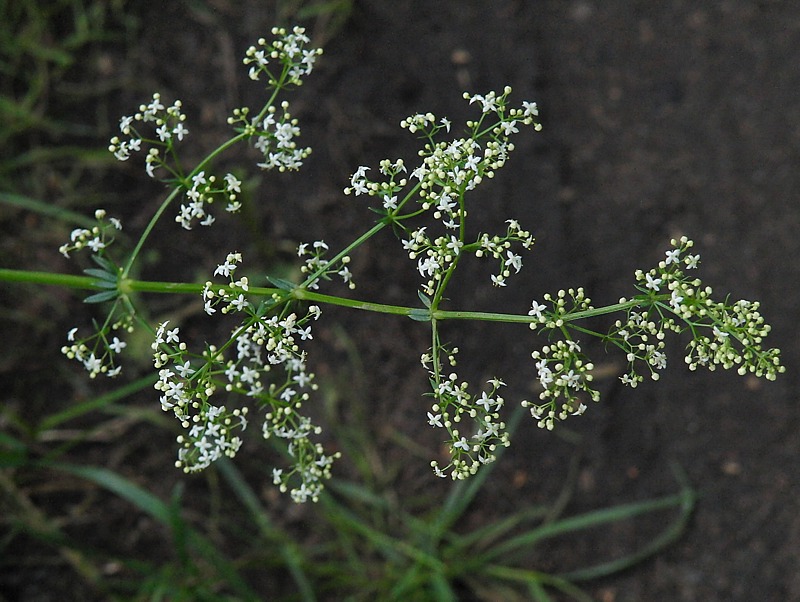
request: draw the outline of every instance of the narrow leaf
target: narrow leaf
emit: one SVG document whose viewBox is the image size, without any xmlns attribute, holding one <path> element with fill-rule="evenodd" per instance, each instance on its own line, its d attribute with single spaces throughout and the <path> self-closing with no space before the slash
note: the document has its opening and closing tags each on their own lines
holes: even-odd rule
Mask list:
<svg viewBox="0 0 800 602">
<path fill-rule="evenodd" d="M 115 299 L 118 295 L 118 292 L 115 290 L 108 290 L 110 291 L 105 291 L 94 294 L 84 299 L 84 303 L 99 303 Z"/>
<path fill-rule="evenodd" d="M 98 269 L 91 268 L 83 270 L 85 274 L 99 278 L 103 280 L 116 283 L 117 277 L 116 273 L 112 273 L 102 269 Z"/>
<path fill-rule="evenodd" d="M 268 281 L 278 288 L 282 290 L 291 291 L 295 289 L 297 285 L 290 281 L 276 277 L 268 276 L 267 279 Z"/>
<path fill-rule="evenodd" d="M 413 320 L 423 322 L 427 322 L 431 320 L 431 316 L 430 311 L 421 309 L 413 309 L 407 316 Z"/>
<path fill-rule="evenodd" d="M 430 308 L 431 306 L 431 299 L 423 293 L 422 292 L 418 290 L 418 296 L 426 308 Z"/>
</svg>

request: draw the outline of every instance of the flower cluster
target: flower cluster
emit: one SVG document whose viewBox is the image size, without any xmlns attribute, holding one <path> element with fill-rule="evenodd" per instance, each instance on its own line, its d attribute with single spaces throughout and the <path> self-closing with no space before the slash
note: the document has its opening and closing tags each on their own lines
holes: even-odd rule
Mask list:
<svg viewBox="0 0 800 602">
<path fill-rule="evenodd" d="M 236 278 L 235 272 L 242 260 L 241 253 L 230 253 L 213 274 L 229 279 L 229 285 L 215 285 L 208 281 L 202 290 L 206 314 L 214 314 L 219 307 L 222 314 L 240 313 L 244 315 L 241 324 L 233 329 L 230 340 L 220 348 L 209 345 L 203 354 L 193 356 L 179 339 L 179 329 L 168 329 L 166 323 L 159 328 L 154 345 L 154 363 L 161 373 L 155 388 L 161 392 L 161 409 L 173 412 L 188 431 L 180 437 L 179 465 L 188 472 L 201 470 L 222 455 L 233 456 L 242 442 L 232 434 L 234 429 L 246 427 L 247 407 L 230 412 L 211 402 L 216 393 L 251 399 L 264 414 L 262 437 L 282 440 L 295 464 L 290 470 L 274 469 L 272 478 L 282 491 L 289 491 L 294 501 L 316 500 L 338 454 L 326 455 L 321 445 L 311 439 L 322 431 L 298 411 L 316 388 L 313 373 L 308 371 L 305 351 L 300 350 L 300 343 L 312 339 L 311 322 L 318 319 L 322 313 L 317 306 L 310 306 L 305 315 L 299 316 L 285 305 L 278 315 L 264 315 L 245 296 L 250 287 L 247 277 Z M 207 436 L 208 424 L 214 425 L 214 440 Z"/>
<path fill-rule="evenodd" d="M 214 461 L 224 456 L 232 458 L 241 447 L 242 439 L 235 433 L 237 429 L 245 430 L 247 423 L 248 408 L 227 410 L 225 406 L 214 405 L 211 401 L 218 388 L 213 368 L 218 360 L 218 349 L 209 346 L 198 359 L 198 364 L 193 364 L 185 343 L 180 340 L 179 328 L 168 329 L 168 321 L 159 325 L 152 347 L 154 352 L 154 365 L 159 371 L 159 378 L 154 387 L 161 393 L 160 400 L 162 410 L 171 412 L 176 416 L 185 432 L 176 438 L 180 446 L 176 466 L 187 472 L 195 472 L 205 469 Z"/>
<path fill-rule="evenodd" d="M 236 130 L 255 140 L 254 147 L 263 154 L 264 160 L 256 165 L 262 169 L 267 170 L 276 169 L 281 172 L 297 170 L 302 166 L 303 162 L 311 153 L 311 147 L 299 147 L 295 139 L 300 135 L 299 121 L 289 113 L 289 104 L 286 100 L 280 104 L 280 113 L 275 106 L 271 105 L 259 115 L 251 119 L 249 115 L 251 111 L 246 107 L 235 109 L 232 116 L 228 118 L 228 124 L 236 126 Z"/>
<path fill-rule="evenodd" d="M 587 297 L 583 288 L 581 287 L 575 289 L 559 290 L 554 298 L 549 292 L 544 295 L 545 304 L 541 304 L 534 300 L 531 309 L 527 314 L 535 318 L 530 324 L 530 329 L 535 330 L 541 325 L 550 330 L 561 329 L 565 324 L 565 320 L 578 313 L 592 310 L 591 299 Z M 550 309 L 547 308 L 550 303 Z"/>
<path fill-rule="evenodd" d="M 361 166 L 352 175 L 344 194 L 364 195 L 378 199 L 381 207 L 374 209 L 407 236 L 401 243 L 424 280 L 420 295 L 429 308 L 443 298 L 445 288 L 460 259 L 466 254 L 495 259 L 498 264 L 497 272 L 491 275 L 492 285 L 505 286 L 508 279 L 522 269 L 522 256 L 514 251 L 515 244 L 529 250 L 534 241 L 531 233 L 521 227 L 517 220 L 508 219 L 506 233 L 494 235 L 480 232 L 475 239 L 466 239 L 467 194 L 503 166 L 514 146 L 509 137 L 519 132 L 518 125 L 533 125 L 537 131 L 541 127 L 535 120 L 538 113 L 535 103 L 525 102 L 521 108 L 510 107 L 507 102 L 512 88 L 506 87 L 502 94 L 465 95 L 466 100 L 480 105 L 481 115 L 477 120 L 467 122 L 467 136 L 450 140 L 436 140 L 451 131 L 451 122 L 445 118 L 439 119 L 431 113 L 415 114 L 401 121 L 401 126 L 427 141 L 419 154 L 422 162 L 408 175 L 404 161 L 384 159 L 380 164 L 379 176 L 373 179 L 368 176 L 369 167 Z M 451 460 L 445 468 L 432 463 L 436 475 L 461 479 L 475 473 L 479 466 L 492 461 L 497 447 L 509 444 L 499 412 L 504 400 L 496 393 L 503 384 L 499 379 L 490 381 L 491 389 L 475 397 L 455 373 L 443 374 L 439 357 L 446 356 L 454 363 L 453 353 L 438 345 L 422 358 L 430 373 L 434 404 L 428 416 L 430 426 L 447 430 Z M 426 212 L 436 221 L 439 233 L 425 224 L 412 230 L 406 227 L 406 220 Z M 475 424 L 473 435 L 460 423 L 466 416 Z M 402 212 L 412 200 L 417 205 L 408 213 Z"/>
<path fill-rule="evenodd" d="M 207 212 L 207 206 L 217 198 L 222 198 L 227 202 L 226 211 L 235 213 L 242 207 L 238 197 L 241 192 L 241 181 L 229 172 L 219 182 L 217 177 L 201 170 L 184 177 L 175 157 L 175 141 L 182 141 L 188 133 L 185 123 L 186 116 L 181 112 L 182 104 L 178 99 L 168 108 L 162 104 L 160 94 L 156 93 L 149 104 L 140 106 L 138 112 L 131 116 L 121 117 L 120 131 L 131 138 L 122 142 L 118 136 L 112 138 L 109 149 L 121 161 L 127 160 L 133 152 L 141 151 L 143 142 L 150 147 L 145 158 L 146 170 L 149 176 L 155 178 L 157 168 L 164 168 L 185 192 L 185 199 L 175 219 L 184 229 L 191 229 L 195 221 L 207 227 L 215 221 L 213 216 Z M 154 131 L 153 137 L 149 138 L 136 127 L 139 122 L 150 125 Z"/>
<path fill-rule="evenodd" d="M 444 125 L 437 124 L 434 116 L 430 114 L 412 116 L 402 121 L 401 126 L 413 132 L 419 132 L 428 140 L 420 154 L 423 162 L 410 174 L 420 182 L 419 202 L 424 210 L 433 209 L 434 217 L 441 220 L 447 229 L 457 230 L 466 216 L 463 194 L 473 189 L 485 179 L 494 177 L 495 171 L 503 166 L 514 146 L 509 137 L 519 131 L 517 125 L 533 125 L 536 130 L 542 128 L 535 120 L 537 112 L 535 103 L 524 103 L 523 109 L 511 108 L 507 103 L 512 88 L 506 87 L 501 95 L 491 92 L 485 96 L 465 94 L 465 99 L 481 103 L 482 115 L 477 121 L 467 121 L 467 126 L 471 136 L 447 141 L 436 142 L 435 137 L 443 128 L 449 131 L 450 123 L 446 120 L 441 121 Z M 486 120 L 496 121 L 487 125 Z"/>
<path fill-rule="evenodd" d="M 540 428 L 554 429 L 555 420 L 564 420 L 571 415 L 580 415 L 586 410 L 585 397 L 594 401 L 599 401 L 600 393 L 591 387 L 593 365 L 582 352 L 579 342 L 571 340 L 559 340 L 532 353 L 538 373 L 538 378 L 542 388 L 539 398 L 542 402 L 538 404 L 527 401 L 522 402 L 523 407 L 529 407 L 532 415 L 537 421 Z"/>
<path fill-rule="evenodd" d="M 145 158 L 146 172 L 151 177 L 155 177 L 155 170 L 160 167 L 165 167 L 172 173 L 177 175 L 167 162 L 167 157 L 173 148 L 175 140 L 182 141 L 189 132 L 185 125 L 186 116 L 182 111 L 182 103 L 177 99 L 169 108 L 163 104 L 160 93 L 154 93 L 150 103 L 140 105 L 139 111 L 132 115 L 121 117 L 119 125 L 120 133 L 128 139 L 123 140 L 117 135 L 111 139 L 108 149 L 119 161 L 127 161 L 133 152 L 141 152 L 143 142 L 147 143 L 150 147 Z M 153 133 L 140 132 L 138 124 L 148 124 Z"/>
<path fill-rule="evenodd" d="M 463 98 L 478 108 L 480 116 L 466 122 L 466 134 L 450 139 L 451 122 L 430 113 L 410 115 L 399 124 L 422 140 L 418 164 L 410 173 L 402 159 L 380 161 L 378 170 L 360 165 L 352 175 L 344 194 L 368 198 L 381 221 L 339 252 L 328 258 L 329 246 L 322 240 L 298 245 L 303 280 L 299 285 L 271 277 L 275 289 L 252 288 L 248 277 L 241 275 L 242 254 L 231 251 L 201 289 L 206 315 L 236 317 L 237 323 L 223 344 L 191 353 L 178 327 L 159 324 L 152 347 L 161 407 L 180 421 L 182 431 L 176 465 L 189 473 L 202 470 L 221 457 L 233 457 L 243 445 L 242 434 L 253 414 L 261 415 L 261 437 L 277 443 L 291 458 L 291 467 L 272 469 L 272 482 L 296 502 L 318 499 L 338 453 L 327 454 L 319 440 L 322 431 L 302 410 L 317 388 L 304 346 L 322 312 L 317 306 L 298 309 L 303 291 L 317 289 L 321 280 L 340 278 L 351 289 L 355 288 L 349 254 L 385 226 L 392 227 L 424 282 L 418 294 L 425 308 L 370 307 L 430 322 L 433 344 L 420 360 L 429 373 L 432 403 L 426 420 L 445 439 L 449 460 L 431 463 L 436 476 L 463 480 L 494 459 L 499 448 L 510 445 L 502 415 L 504 382 L 494 377 L 479 394 L 471 391 L 454 370 L 457 350 L 440 341 L 437 322 L 454 317 L 527 323 L 552 341 L 532 353 L 541 390 L 537 402 L 522 401 L 542 429 L 584 412 L 600 393 L 593 387 L 593 365 L 572 333 L 597 337 L 625 352 L 629 370 L 620 379 L 634 388 L 649 374 L 655 381 L 666 366 L 666 332 L 690 333 L 686 361 L 690 368 L 736 368 L 772 380 L 783 370 L 778 349 L 763 349 L 762 343 L 770 331 L 754 301 L 714 302 L 711 288 L 689 275 L 699 264 L 699 255 L 691 254 L 692 240 L 678 239 L 654 269 L 635 272 L 637 295 L 618 304 L 595 309 L 581 287 L 545 295 L 541 303 L 533 301 L 527 316 L 443 311 L 446 289 L 462 257 L 473 255 L 495 263 L 490 283 L 501 288 L 523 268 L 522 249 L 530 250 L 535 238 L 514 219 L 506 219 L 504 232 L 484 233 L 467 225 L 469 195 L 481 183 L 494 177 L 514 149 L 512 138 L 524 125 L 540 131 L 536 103 L 524 101 L 519 107 L 510 106 L 511 87 Z M 163 180 L 175 189 L 163 202 L 123 270 L 104 255 L 120 222 L 97 211 L 98 226 L 73 230 L 63 254 L 89 247 L 99 269 L 86 270 L 100 291 L 86 301 L 115 301 L 104 325 L 89 339 L 77 340 L 73 329 L 62 352 L 82 363 L 92 376 L 119 374 L 117 357 L 127 345 L 115 333 L 131 329 L 134 312 L 127 292 L 136 288 L 126 276 L 146 238 L 169 203 L 182 203 L 175 219 L 185 229 L 213 223 L 209 205 L 221 200 L 227 212 L 241 210 L 242 181 L 233 173 L 211 174 L 211 161 L 234 143 L 249 142 L 264 157 L 256 166 L 266 170 L 299 170 L 312 149 L 298 146 L 299 122 L 290 112 L 288 101 L 277 101 L 281 90 L 302 84 L 322 50 L 309 48 L 310 39 L 301 27 L 272 29 L 273 40 L 261 39 L 245 52 L 250 79 L 265 82 L 271 92 L 261 110 L 235 109 L 227 121 L 237 133 L 189 171 L 178 160 L 178 145 L 189 133 L 180 100 L 167 107 L 158 94 L 122 120 L 108 148 L 121 162 L 139 151 L 150 177 L 165 173 Z M 613 312 L 625 313 L 605 336 L 578 324 L 579 321 Z M 357 301 L 306 292 L 305 297 L 351 306 Z"/>
<path fill-rule="evenodd" d="M 224 374 L 227 381 L 226 390 L 254 398 L 261 408 L 266 408 L 262 430 L 264 439 L 275 438 L 284 442 L 288 453 L 295 463 L 291 470 L 273 469 L 273 482 L 284 492 L 288 490 L 294 501 L 303 502 L 309 499 L 316 501 L 330 473 L 332 463 L 340 454 L 327 455 L 320 443 L 312 440 L 323 430 L 318 426 L 313 425 L 308 417 L 300 413 L 301 406 L 309 399 L 309 392 L 317 389 L 313 373 L 308 371 L 306 353 L 300 350 L 299 343 L 312 338 L 310 321 L 319 319 L 321 312 L 317 306 L 311 306 L 305 316 L 298 317 L 295 313 L 279 316 L 253 318 L 234 332 L 236 356 L 227 362 Z M 299 484 L 290 488 L 290 482 L 299 478 Z"/>
<path fill-rule="evenodd" d="M 127 346 L 127 343 L 116 335 L 123 333 L 131 333 L 133 329 L 133 320 L 130 314 L 126 312 L 116 320 L 111 318 L 116 314 L 113 310 L 106 323 L 96 328 L 91 336 L 84 338 L 77 338 L 78 327 L 70 329 L 67 335 L 68 344 L 61 348 L 61 352 L 69 359 L 74 359 L 81 363 L 92 379 L 101 374 L 110 377 L 116 377 L 122 370 L 118 357 Z"/>
<path fill-rule="evenodd" d="M 651 306 L 641 310 L 629 309 L 625 321 L 617 320 L 611 332 L 606 339 L 613 342 L 625 352 L 628 365 L 628 371 L 620 377 L 623 383 L 634 388 L 643 380 L 643 376 L 636 371 L 636 364 L 641 363 L 648 368 L 652 380 L 659 380 L 661 371 L 667 367 L 667 357 L 664 351 L 665 344 L 664 340 L 666 331 L 674 331 L 679 332 L 680 328 L 674 320 L 659 313 L 657 308 Z"/>
<path fill-rule="evenodd" d="M 304 258 L 304 264 L 300 268 L 301 273 L 306 277 L 303 287 L 314 290 L 318 288 L 320 278 L 328 280 L 334 275 L 338 275 L 350 290 L 357 288 L 349 266 L 351 258 L 347 255 L 342 256 L 337 262 L 333 263 L 323 257 L 329 249 L 328 245 L 322 240 L 311 243 L 302 243 L 298 246 L 297 253 L 298 257 Z"/>
<path fill-rule="evenodd" d="M 215 222 L 214 216 L 207 212 L 207 205 L 212 204 L 216 198 L 223 198 L 227 203 L 225 210 L 230 213 L 237 213 L 242 206 L 237 196 L 241 193 L 241 181 L 229 172 L 223 177 L 220 183 L 215 175 L 207 175 L 205 171 L 200 171 L 190 177 L 184 185 L 186 200 L 181 206 L 175 221 L 185 229 L 190 230 L 196 221 L 203 226 L 209 226 Z"/>
<path fill-rule="evenodd" d="M 97 209 L 94 214 L 97 224 L 91 228 L 77 228 L 73 230 L 70 235 L 70 241 L 59 247 L 59 252 L 63 255 L 68 258 L 70 253 L 74 251 L 79 251 L 85 248 L 89 248 L 95 254 L 99 253 L 114 241 L 114 231 L 122 230 L 122 225 L 119 219 L 112 217 L 107 217 L 106 211 L 102 209 Z"/>
<path fill-rule="evenodd" d="M 111 377 L 117 376 L 122 369 L 117 357 L 128 344 L 117 335 L 133 332 L 133 313 L 127 301 L 121 298 L 118 290 L 120 269 L 107 255 L 107 250 L 113 241 L 116 232 L 122 229 L 121 221 L 113 217 L 108 217 L 105 210 L 99 208 L 94 214 L 97 224 L 90 228 L 77 228 L 70 233 L 70 242 L 61 246 L 59 250 L 64 256 L 69 258 L 71 252 L 89 249 L 92 253 L 91 257 L 97 267 L 87 269 L 83 272 L 95 278 L 94 283 L 102 290 L 86 298 L 85 302 L 96 303 L 113 300 L 105 322 L 101 324 L 96 324 L 92 335 L 82 338 L 77 337 L 78 327 L 70 329 L 67 335 L 67 344 L 60 349 L 67 358 L 79 361 L 92 379 L 101 374 Z"/>
<path fill-rule="evenodd" d="M 403 159 L 398 159 L 393 162 L 388 159 L 380 161 L 379 173 L 387 179 L 383 181 L 370 181 L 365 174 L 371 169 L 366 166 L 361 166 L 351 175 L 350 186 L 343 190 L 346 195 L 352 194 L 356 196 L 363 194 L 380 198 L 383 211 L 388 215 L 397 214 L 407 200 L 398 201 L 398 195 L 409 182 L 404 175 L 407 171 Z"/>
<path fill-rule="evenodd" d="M 451 367 L 455 365 L 455 355 L 459 349 L 447 350 L 440 346 L 435 352 L 421 356 L 422 365 L 430 372 L 434 402 L 428 415 L 428 425 L 447 431 L 447 444 L 451 460 L 447 466 L 441 467 L 437 461 L 432 461 L 431 465 L 436 475 L 443 478 L 449 473 L 452 479 L 464 479 L 476 473 L 480 466 L 493 462 L 498 446 L 507 447 L 510 443 L 505 423 L 501 420 L 499 411 L 504 405 L 504 399 L 497 393 L 506 383 L 496 378 L 489 381 L 490 389 L 477 397 L 470 393 L 466 382 L 460 382 L 456 373 L 452 372 L 445 376 L 441 374 L 440 352 L 445 354 Z M 475 427 L 473 434 L 465 431 L 474 429 L 460 425 L 463 418 L 470 418 Z"/>
<path fill-rule="evenodd" d="M 529 231 L 522 229 L 517 220 L 510 219 L 505 222 L 508 224 L 505 236 L 490 236 L 483 233 L 476 244 L 478 247 L 475 253 L 477 257 L 490 256 L 499 262 L 499 268 L 496 274 L 492 274 L 491 281 L 494 286 L 506 286 L 506 280 L 511 276 L 513 268 L 515 274 L 519 273 L 522 267 L 522 257 L 511 250 L 512 243 L 519 242 L 525 250 L 529 250 L 535 242 Z"/>
<path fill-rule="evenodd" d="M 671 240 L 672 247 L 656 267 L 646 272 L 636 270 L 637 288 L 642 294 L 634 298 L 640 307 L 630 307 L 626 320 L 617 321 L 607 338 L 626 352 L 630 368 L 621 378 L 624 383 L 634 386 L 643 379 L 635 370 L 635 361 L 643 362 L 650 371 L 653 379 L 658 379 L 658 371 L 666 366 L 663 340 L 665 331 L 690 332 L 693 338 L 688 344 L 685 360 L 691 371 L 702 365 L 713 371 L 718 365 L 726 369 L 736 367 L 740 374 L 752 373 L 772 380 L 785 369 L 780 363 L 779 349 L 764 349 L 761 344 L 771 329 L 760 314 L 758 303 L 745 300 L 717 302 L 712 298 L 713 290 L 698 278 L 688 277 L 685 271 L 696 269 L 700 261 L 699 255 L 690 253 L 694 242 L 686 237 Z"/>
<path fill-rule="evenodd" d="M 221 275 L 229 279 L 229 287 L 215 286 L 211 280 L 206 282 L 203 290 L 204 310 L 209 316 L 217 312 L 216 306 L 222 305 L 221 312 L 225 314 L 234 311 L 243 311 L 247 310 L 252 314 L 252 304 L 244 297 L 249 288 L 249 279 L 245 276 L 235 280 L 234 274 L 238 266 L 242 261 L 241 253 L 235 252 L 228 254 L 224 263 L 217 266 L 214 272 L 214 276 Z"/>
<path fill-rule="evenodd" d="M 263 75 L 267 76 L 269 86 L 279 88 L 289 84 L 298 86 L 302 84 L 302 78 L 311 73 L 317 57 L 322 54 L 322 49 L 318 48 L 309 49 L 305 47 L 310 41 L 303 27 L 296 26 L 289 32 L 284 28 L 274 27 L 271 32 L 276 39 L 270 42 L 263 38 L 258 39 L 257 46 L 252 46 L 247 50 L 243 63 L 249 66 L 249 77 L 256 82 Z M 273 61 L 279 65 L 279 69 L 275 70 L 270 66 Z"/>
<path fill-rule="evenodd" d="M 288 101 L 282 101 L 279 109 L 270 103 L 251 119 L 249 107 L 236 108 L 227 122 L 248 139 L 254 139 L 254 146 L 265 158 L 257 164 L 261 169 L 283 171 L 299 169 L 311 152 L 311 148 L 298 146 L 295 139 L 301 134 L 297 119 L 291 116 Z M 294 27 L 290 33 L 285 28 L 272 28 L 273 41 L 260 38 L 257 45 L 249 47 L 242 62 L 249 67 L 249 78 L 259 81 L 262 75 L 266 76 L 269 87 L 277 91 L 290 85 L 301 86 L 303 78 L 312 72 L 316 59 L 323 51 L 318 48 L 305 48 L 310 41 L 303 27 Z"/>
<path fill-rule="evenodd" d="M 541 126 L 534 120 L 538 113 L 535 103 L 524 102 L 522 108 L 509 108 L 507 100 L 512 88 L 506 87 L 501 95 L 491 92 L 484 96 L 464 94 L 466 99 L 481 104 L 481 115 L 478 121 L 467 121 L 469 136 L 447 141 L 435 141 L 442 132 L 450 133 L 451 122 L 445 118 L 438 119 L 431 113 L 413 115 L 401 121 L 400 126 L 428 140 L 420 153 L 423 162 L 409 175 L 417 183 L 403 196 L 402 191 L 409 184 L 403 160 L 380 162 L 381 179 L 371 180 L 367 175 L 368 167 L 362 166 L 351 176 L 350 185 L 344 190 L 345 194 L 364 195 L 379 198 L 382 212 L 391 218 L 398 217 L 406 218 L 421 212 L 429 212 L 444 228 L 444 232 L 438 235 L 429 233 L 426 225 L 409 232 L 399 219 L 393 221 L 409 234 L 402 244 L 411 259 L 417 261 L 418 272 L 426 281 L 421 290 L 432 297 L 455 267 L 463 252 L 473 253 L 478 257 L 491 257 L 499 261 L 499 270 L 490 277 L 494 286 L 504 286 L 512 273 L 518 273 L 522 266 L 522 257 L 511 250 L 512 243 L 519 242 L 527 250 L 533 245 L 533 237 L 514 220 L 508 220 L 507 232 L 503 235 L 480 234 L 474 242 L 467 242 L 465 231 L 467 210 L 465 196 L 486 178 L 493 178 L 496 170 L 503 166 L 514 146 L 509 137 L 519 131 L 517 125 L 532 125 L 538 130 Z M 400 211 L 414 195 L 422 211 L 400 216 Z"/>
</svg>

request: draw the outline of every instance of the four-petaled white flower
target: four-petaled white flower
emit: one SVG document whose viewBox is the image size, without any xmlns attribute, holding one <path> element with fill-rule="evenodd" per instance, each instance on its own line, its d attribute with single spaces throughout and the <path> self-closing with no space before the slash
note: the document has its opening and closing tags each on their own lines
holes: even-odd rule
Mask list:
<svg viewBox="0 0 800 602">
<path fill-rule="evenodd" d="M 515 269 L 516 273 L 519 273 L 522 267 L 522 257 L 511 252 L 512 251 L 507 251 L 507 263 L 511 265 Z"/>
<path fill-rule="evenodd" d="M 662 282 L 662 278 L 656 278 L 651 274 L 649 273 L 645 275 L 646 284 L 646 288 L 656 291 L 658 291 Z"/>
<path fill-rule="evenodd" d="M 542 319 L 544 317 L 542 312 L 546 309 L 546 305 L 540 304 L 534 300 L 532 304 L 531 310 L 527 314 L 533 316 L 538 319 Z"/>
<path fill-rule="evenodd" d="M 185 135 L 189 134 L 189 130 L 184 126 L 183 122 L 179 122 L 172 130 L 172 134 L 180 141 L 182 141 Z"/>
<path fill-rule="evenodd" d="M 120 353 L 127 346 L 127 342 L 121 341 L 118 337 L 114 337 L 112 341 L 108 346 L 114 353 Z"/>
<path fill-rule="evenodd" d="M 470 447 L 468 442 L 466 438 L 462 437 L 461 438 L 461 439 L 453 444 L 453 447 L 456 448 L 460 449 L 464 451 L 469 451 Z"/>
<path fill-rule="evenodd" d="M 533 117 L 538 116 L 538 110 L 537 103 L 526 101 L 522 101 L 523 111 L 523 115 L 526 117 Z"/>
<path fill-rule="evenodd" d="M 427 414 L 428 418 L 428 422 L 431 426 L 440 428 L 444 427 L 441 421 L 441 414 L 435 414 L 428 412 Z"/>
<path fill-rule="evenodd" d="M 680 249 L 676 249 L 678 248 L 666 251 L 666 256 L 665 265 L 669 265 L 673 263 L 678 263 L 680 254 Z"/>
</svg>

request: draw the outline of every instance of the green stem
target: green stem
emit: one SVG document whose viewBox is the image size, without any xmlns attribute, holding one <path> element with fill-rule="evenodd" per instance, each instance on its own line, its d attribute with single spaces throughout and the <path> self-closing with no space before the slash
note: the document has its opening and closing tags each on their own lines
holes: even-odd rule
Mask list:
<svg viewBox="0 0 800 602">
<path fill-rule="evenodd" d="M 538 321 L 535 317 L 527 315 L 489 312 L 455 311 L 437 310 L 431 313 L 433 317 L 440 320 L 453 319 L 493 322 L 516 323 L 534 323 Z M 561 317 L 566 322 L 575 321 L 626 310 L 642 305 L 644 300 L 638 299 L 633 299 L 622 303 L 618 303 L 607 306 L 571 313 Z"/>
<path fill-rule="evenodd" d="M 319 277 L 333 266 L 344 257 L 348 255 L 351 251 L 358 247 L 380 231 L 385 228 L 388 222 L 384 220 L 381 220 L 368 230 L 339 252 L 325 265 L 312 274 L 311 273 L 299 287 L 303 289 L 319 279 Z"/>
<path fill-rule="evenodd" d="M 151 232 L 167 208 L 183 189 L 182 186 L 176 185 L 152 217 L 139 239 L 132 253 L 128 258 L 121 274 L 121 278 L 126 279 L 134 263 Z M 233 137 L 218 147 L 204 158 L 192 171 L 187 177 L 188 180 L 195 175 L 220 154 L 235 144 L 249 137 L 244 132 Z"/>
<path fill-rule="evenodd" d="M 440 320 L 471 320 L 476 321 L 529 324 L 536 322 L 536 318 L 528 315 L 487 312 L 432 310 L 414 307 L 391 305 L 318 293 L 304 289 L 300 286 L 289 293 L 294 299 L 379 313 Z M 0 268 L 0 281 L 45 285 L 51 285 L 89 290 L 108 290 L 97 285 L 97 279 L 93 277 Z M 120 288 L 121 293 L 138 292 L 184 294 L 201 294 L 205 284 L 150 281 L 126 279 L 121 281 Z M 645 303 L 643 299 L 634 299 L 625 302 L 569 314 L 562 318 L 566 321 L 575 321 L 627 310 Z M 257 296 L 269 296 L 288 293 L 278 288 L 250 287 L 246 294 Z M 359 238 L 362 242 L 385 226 L 382 221 Z M 237 288 L 220 284 L 217 288 L 239 292 L 244 292 Z M 357 240 L 348 249 L 359 244 Z"/>
<path fill-rule="evenodd" d="M 163 213 L 183 189 L 177 184 L 155 213 L 140 237 L 133 251 L 125 264 L 121 275 L 122 279 L 127 278 L 136 259 L 148 237 Z M 205 157 L 183 180 L 187 181 L 206 167 L 209 163 L 226 150 L 237 143 L 250 137 L 248 133 L 242 132 L 231 138 L 219 146 Z M 275 101 L 287 77 L 288 68 L 284 67 L 283 71 L 269 99 L 256 117 L 256 121 L 260 121 Z"/>
<path fill-rule="evenodd" d="M 95 284 L 97 278 L 86 276 L 81 276 L 46 272 L 17 270 L 0 268 L 0 281 L 25 283 L 30 284 L 51 285 L 69 288 L 75 288 L 87 290 L 102 290 Z"/>
</svg>

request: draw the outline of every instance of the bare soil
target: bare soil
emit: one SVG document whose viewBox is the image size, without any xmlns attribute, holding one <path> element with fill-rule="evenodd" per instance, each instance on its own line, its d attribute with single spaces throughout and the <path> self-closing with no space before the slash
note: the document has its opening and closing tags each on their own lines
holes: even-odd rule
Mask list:
<svg viewBox="0 0 800 602">
<path fill-rule="evenodd" d="M 453 295 L 457 308 L 525 313 L 532 300 L 561 287 L 583 286 L 598 306 L 632 292 L 633 271 L 658 262 L 672 237 L 688 234 L 703 257 L 702 276 L 719 294 L 762 301 L 763 313 L 773 326 L 772 345 L 782 348 L 787 371 L 775 384 L 718 372 L 688 372 L 681 359 L 682 342 L 672 344 L 670 368 L 659 383 L 646 382 L 634 392 L 617 384 L 622 358 L 591 348 L 607 377 L 602 382 L 604 400 L 568 426 L 581 441 L 577 446 L 524 420 L 470 520 L 477 523 L 532 504 L 553 500 L 565 483 L 571 459 L 579 453 L 577 480 L 566 514 L 677 492 L 670 466 L 679 463 L 702 496 L 685 535 L 663 553 L 627 572 L 588 586 L 595 599 L 607 601 L 673 600 L 677 601 L 800 600 L 800 489 L 797 328 L 800 274 L 800 171 L 800 4 L 765 0 L 631 2 L 622 0 L 456 1 L 399 0 L 392 2 L 356 2 L 350 19 L 328 39 L 319 68 L 291 100 L 313 154 L 303 174 L 269 177 L 257 196 L 256 226 L 225 239 L 175 236 L 175 245 L 149 266 L 162 279 L 192 277 L 235 244 L 267 263 L 291 261 L 292 241 L 324 239 L 335 248 L 370 226 L 373 216 L 359 200 L 340 193 L 357 165 L 376 165 L 381 158 L 412 157 L 415 141 L 397 126 L 402 118 L 423 110 L 461 123 L 473 114 L 460 95 L 465 90 L 480 93 L 512 85 L 515 99 L 538 101 L 544 132 L 521 134 L 510 162 L 480 195 L 472 217 L 494 225 L 514 216 L 538 238 L 521 276 L 502 291 L 491 288 L 481 267 L 458 283 Z M 124 53 L 106 49 L 101 57 L 129 83 L 112 98 L 122 114 L 158 89 L 165 98 L 182 98 L 202 142 L 222 139 L 226 112 L 255 96 L 238 63 L 245 48 L 274 24 L 273 2 L 174 2 L 156 11 L 130 6 L 141 23 L 141 38 Z M 439 490 L 423 456 L 411 458 L 395 432 L 433 447 L 425 420 L 425 375 L 416 360 L 428 345 L 424 327 L 404 320 L 331 311 L 331 326 L 321 330 L 318 374 L 351 386 L 336 402 L 341 419 L 364 420 L 380 443 L 383 464 L 405 466 L 394 475 L 397 491 Z M 462 375 L 477 383 L 497 374 L 509 383 L 508 401 L 531 396 L 536 373 L 529 353 L 544 343 L 527 329 L 459 325 L 446 332 L 462 349 Z M 413 305 L 418 277 L 388 234 L 352 258 L 360 297 Z M 669 517 L 660 517 L 558 544 L 530 561 L 543 570 L 562 571 L 627 553 L 646 542 Z M 122 186 L 120 210 L 133 232 L 145 222 L 160 190 L 136 186 L 138 166 L 126 165 L 105 185 Z M 27 387 L 54 368 L 24 351 L 25 364 L 6 362 L 4 379 L 16 379 L 9 401 L 21 405 Z M 170 436 L 162 447 L 138 443 L 136 474 L 158 475 L 170 470 Z M 132 549 L 149 544 L 148 531 L 132 517 L 116 528 Z M 365 417 L 346 406 L 351 395 L 367 399 Z M 60 346 L 60 335 L 40 334 L 36 343 Z M 39 252 L 28 267 L 40 269 L 44 253 Z M 115 127 L 115 113 L 109 112 L 108 133 Z M 67 325 L 71 317 L 62 312 L 54 317 Z M 354 369 L 353 353 L 364 366 Z"/>
</svg>

